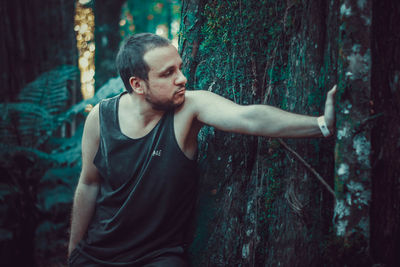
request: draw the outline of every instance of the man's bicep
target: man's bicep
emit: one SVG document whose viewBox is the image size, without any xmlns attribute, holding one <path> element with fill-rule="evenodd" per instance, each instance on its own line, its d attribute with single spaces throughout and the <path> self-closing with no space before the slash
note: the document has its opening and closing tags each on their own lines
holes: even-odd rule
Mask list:
<svg viewBox="0 0 400 267">
<path fill-rule="evenodd" d="M 242 106 L 235 103 L 230 100 L 208 91 L 196 91 L 197 93 L 195 98 L 196 100 L 196 117 L 198 121 L 207 125 L 212 126 L 218 129 L 225 131 L 234 132 L 245 133 L 249 127 L 248 120 L 246 120 L 246 106 Z"/>
<path fill-rule="evenodd" d="M 82 170 L 79 183 L 90 184 L 95 184 L 99 183 L 99 175 L 96 167 L 93 162 L 95 156 L 97 152 L 99 145 L 100 134 L 99 123 L 99 109 L 97 104 L 91 111 L 88 116 L 85 123 L 82 139 Z"/>
</svg>

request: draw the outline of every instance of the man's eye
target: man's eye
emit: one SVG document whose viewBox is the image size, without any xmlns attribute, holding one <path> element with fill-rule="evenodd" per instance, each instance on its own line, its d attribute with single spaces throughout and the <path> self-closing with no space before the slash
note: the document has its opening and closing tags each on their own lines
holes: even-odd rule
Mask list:
<svg viewBox="0 0 400 267">
<path fill-rule="evenodd" d="M 168 71 L 164 73 L 163 76 L 165 77 L 169 76 L 174 72 L 170 71 Z"/>
</svg>

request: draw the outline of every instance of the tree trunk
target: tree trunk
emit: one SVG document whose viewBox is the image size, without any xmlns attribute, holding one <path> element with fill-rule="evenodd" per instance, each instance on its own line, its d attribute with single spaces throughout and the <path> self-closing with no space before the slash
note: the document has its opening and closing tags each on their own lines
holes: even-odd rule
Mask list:
<svg viewBox="0 0 400 267">
<path fill-rule="evenodd" d="M 400 24 L 400 1 L 385 1 L 373 0 L 372 5 L 372 40 L 371 44 L 372 52 L 371 97 L 371 119 L 372 123 L 371 140 L 371 167 L 372 199 L 370 216 L 371 216 L 370 224 L 371 254 L 375 261 L 384 263 L 388 266 L 400 266 L 400 159 L 399 155 L 400 147 L 400 48 L 400 36 L 398 28 Z"/>
<path fill-rule="evenodd" d="M 77 65 L 77 55 L 76 42 L 74 29 L 74 1 L 52 0 L 34 1 L 12 0 L 7 0 L 0 3 L 1 23 L 0 29 L 2 33 L 0 51 L 1 63 L 1 99 L 6 102 L 15 100 L 18 93 L 27 83 L 32 81 L 41 73 L 52 69 L 62 64 Z"/>
<path fill-rule="evenodd" d="M 119 27 L 119 23 L 121 15 L 121 7 L 127 0 L 103 0 L 103 1 L 94 1 L 95 29 L 95 45 L 96 49 L 95 58 L 95 88 L 98 89 L 107 82 L 111 78 L 119 75 L 115 66 L 115 60 L 121 39 Z"/>
<path fill-rule="evenodd" d="M 371 77 L 371 23 L 372 1 L 357 2 L 344 0 L 339 2 L 340 8 L 339 20 L 340 28 L 340 41 L 339 70 L 340 105 L 337 117 L 338 126 L 335 164 L 336 162 L 335 192 L 337 197 L 334 214 L 335 229 L 339 244 L 349 244 L 346 253 L 347 259 L 342 255 L 341 261 L 355 267 L 357 263 L 367 267 L 372 264 L 369 254 L 370 230 L 370 221 L 369 215 L 371 195 L 371 166 L 370 162 L 371 140 L 370 129 L 367 124 L 370 113 Z"/>
<path fill-rule="evenodd" d="M 376 224 L 374 235 L 369 234 L 369 221 L 373 225 L 374 220 L 368 196 L 375 191 L 371 186 L 374 168 L 370 163 L 369 147 L 374 148 L 370 127 L 364 128 L 356 123 L 370 117 L 369 106 L 373 73 L 367 51 L 371 54 L 371 38 L 375 33 L 366 22 L 371 23 L 372 1 L 305 0 L 299 1 L 210 1 L 192 0 L 183 2 L 180 46 L 188 81 L 188 88 L 210 90 L 241 104 L 270 104 L 289 111 L 317 116 L 323 114 L 326 93 L 334 84 L 339 83 L 337 136 L 329 139 L 292 139 L 284 140 L 223 133 L 210 127 L 204 128 L 199 135 L 200 150 L 199 162 L 202 178 L 199 200 L 197 231 L 191 249 L 193 266 L 341 266 L 359 263 L 393 263 L 395 259 L 372 258 L 367 245 L 373 244 L 372 236 L 382 236 L 383 228 Z M 395 189 L 382 184 L 375 197 L 383 198 L 384 192 L 392 192 L 385 201 L 385 213 L 392 216 L 389 225 L 397 233 L 400 220 L 398 215 L 399 199 Z M 390 76 L 386 83 L 386 96 L 380 96 L 381 102 L 398 96 L 398 69 L 393 58 Z M 393 160 L 385 164 L 393 171 L 387 171 L 387 179 L 394 185 L 398 184 L 398 172 L 394 171 L 398 155 L 387 147 L 384 156 Z M 314 177 L 313 167 L 331 187 L 335 186 L 336 198 Z M 393 16 L 385 22 L 392 31 L 378 33 L 386 38 L 394 34 L 395 11 L 391 11 Z M 388 255 L 394 252 L 397 244 L 393 241 L 383 249 L 375 249 L 377 255 Z M 393 134 L 393 142 L 399 139 L 398 126 L 385 130 Z M 307 166 L 293 154 L 294 149 L 312 168 Z M 387 122 L 398 122 L 398 117 L 387 116 Z M 382 145 L 383 134 L 375 140 Z M 393 41 L 391 49 L 398 52 Z M 353 205 L 347 203 L 349 194 Z M 336 142 L 336 156 L 332 153 Z M 347 171 L 347 180 L 342 179 Z M 345 124 L 349 128 L 343 133 Z"/>
</svg>

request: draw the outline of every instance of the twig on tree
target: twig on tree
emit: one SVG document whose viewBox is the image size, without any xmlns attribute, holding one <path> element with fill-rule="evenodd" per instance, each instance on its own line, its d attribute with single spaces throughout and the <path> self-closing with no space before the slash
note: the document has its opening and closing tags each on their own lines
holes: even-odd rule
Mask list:
<svg viewBox="0 0 400 267">
<path fill-rule="evenodd" d="M 291 182 L 286 192 L 285 193 L 285 197 L 289 205 L 296 214 L 301 215 L 302 215 L 302 211 L 304 207 L 304 206 L 299 200 L 296 195 L 294 191 L 295 191 L 294 187 L 292 182 Z"/>
<path fill-rule="evenodd" d="M 333 196 L 336 200 L 336 196 L 334 190 L 329 186 L 331 185 L 327 184 L 320 174 L 307 162 L 295 151 L 288 146 L 281 138 L 278 138 L 278 140 L 284 147 L 286 149 L 290 152 L 301 162 L 305 165 L 305 167 L 309 169 L 317 178 L 326 188 Z"/>
</svg>

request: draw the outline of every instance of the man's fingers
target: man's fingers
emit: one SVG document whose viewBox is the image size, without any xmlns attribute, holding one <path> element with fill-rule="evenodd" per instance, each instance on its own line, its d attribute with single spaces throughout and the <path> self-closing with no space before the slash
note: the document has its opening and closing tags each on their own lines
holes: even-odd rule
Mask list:
<svg viewBox="0 0 400 267">
<path fill-rule="evenodd" d="M 335 84 L 332 89 L 329 91 L 328 92 L 325 106 L 330 105 L 334 105 L 334 98 L 337 91 L 337 87 Z"/>
<path fill-rule="evenodd" d="M 328 127 L 330 131 L 333 131 L 334 125 L 335 110 L 334 106 L 335 100 L 335 96 L 337 89 L 337 85 L 334 85 L 332 89 L 329 92 L 328 90 L 327 98 L 325 103 L 325 107 L 324 116 Z"/>
<path fill-rule="evenodd" d="M 336 94 L 337 90 L 337 85 L 334 85 L 332 89 L 329 91 L 328 92 L 329 97 L 330 96 L 334 96 Z"/>
</svg>

